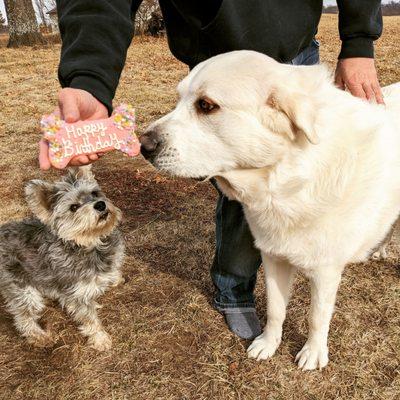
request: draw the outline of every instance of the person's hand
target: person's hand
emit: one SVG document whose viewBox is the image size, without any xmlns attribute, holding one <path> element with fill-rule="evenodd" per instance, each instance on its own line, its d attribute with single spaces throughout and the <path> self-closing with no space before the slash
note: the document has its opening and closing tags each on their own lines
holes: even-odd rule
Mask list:
<svg viewBox="0 0 400 400">
<path fill-rule="evenodd" d="M 378 79 L 374 59 L 370 58 L 347 58 L 345 59 L 340 59 L 338 62 L 335 74 L 335 84 L 343 90 L 348 89 L 350 93 L 357 97 L 371 101 L 375 101 L 379 104 L 384 104 L 383 97 Z"/>
<path fill-rule="evenodd" d="M 106 107 L 87 91 L 79 89 L 65 88 L 59 92 L 58 101 L 59 106 L 56 108 L 55 112 L 64 120 L 70 124 L 79 120 L 92 120 L 106 118 L 108 117 L 108 112 Z M 47 170 L 51 168 L 51 165 L 48 154 L 48 142 L 42 139 L 39 144 L 40 149 L 39 158 L 39 162 L 41 170 Z M 71 166 L 81 166 L 97 160 L 101 154 L 82 155 L 73 158 L 69 164 Z"/>
</svg>

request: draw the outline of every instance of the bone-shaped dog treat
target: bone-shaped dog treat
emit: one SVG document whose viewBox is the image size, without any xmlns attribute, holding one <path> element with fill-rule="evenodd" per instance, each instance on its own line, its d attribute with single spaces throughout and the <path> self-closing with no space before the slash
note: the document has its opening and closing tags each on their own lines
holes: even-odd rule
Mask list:
<svg viewBox="0 0 400 400">
<path fill-rule="evenodd" d="M 49 144 L 49 156 L 51 164 L 57 168 L 62 168 L 66 167 L 71 159 L 76 156 L 80 155 L 111 151 L 115 149 L 119 150 L 132 158 L 140 153 L 140 144 L 134 132 L 135 128 L 135 118 L 134 109 L 129 105 L 123 104 L 116 108 L 110 118 L 90 121 L 79 121 L 75 123 L 67 123 L 54 114 L 44 116 L 41 121 L 41 129 L 45 138 Z"/>
</svg>

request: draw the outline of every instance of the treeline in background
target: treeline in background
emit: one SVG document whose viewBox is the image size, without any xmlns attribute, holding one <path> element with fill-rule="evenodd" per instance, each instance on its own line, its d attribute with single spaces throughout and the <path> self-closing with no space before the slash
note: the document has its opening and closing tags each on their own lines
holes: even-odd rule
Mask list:
<svg viewBox="0 0 400 400">
<path fill-rule="evenodd" d="M 382 7 L 382 14 L 385 16 L 389 16 L 400 15 L 400 2 L 396 1 L 391 1 L 390 3 L 382 4 L 381 9 Z M 337 14 L 338 12 L 338 7 L 336 6 L 325 6 L 323 9 L 323 13 L 332 14 Z"/>
<path fill-rule="evenodd" d="M 0 44 L 5 44 L 9 47 L 29 46 L 59 42 L 58 22 L 56 4 L 56 0 L 4 0 L 6 16 L 0 12 Z M 163 18 L 157 0 L 144 0 L 136 14 L 135 19 L 135 35 L 142 35 L 161 36 L 165 34 L 165 28 Z M 382 5 L 382 11 L 384 16 L 400 15 L 400 1 L 392 1 Z M 324 13 L 330 13 L 334 14 L 338 12 L 337 6 L 326 6 L 323 10 Z"/>
</svg>

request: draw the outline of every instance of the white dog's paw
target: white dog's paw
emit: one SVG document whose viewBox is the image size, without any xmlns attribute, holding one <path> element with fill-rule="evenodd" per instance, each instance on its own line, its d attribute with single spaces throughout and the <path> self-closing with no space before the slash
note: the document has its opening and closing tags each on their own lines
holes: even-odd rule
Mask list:
<svg viewBox="0 0 400 400">
<path fill-rule="evenodd" d="M 272 357 L 279 346 L 281 339 L 268 334 L 265 332 L 253 340 L 253 341 L 247 350 L 247 354 L 249 358 L 254 358 L 258 361 L 262 360 L 266 360 Z"/>
<path fill-rule="evenodd" d="M 104 331 L 101 331 L 96 333 L 89 337 L 88 341 L 88 345 L 94 349 L 98 351 L 106 351 L 111 349 L 112 345 L 112 341 L 109 335 Z"/>
<path fill-rule="evenodd" d="M 322 345 L 306 342 L 306 343 L 301 350 L 296 356 L 295 361 L 298 362 L 298 367 L 304 371 L 308 370 L 321 369 L 327 365 L 329 360 L 328 355 L 328 348 L 326 345 Z"/>
</svg>

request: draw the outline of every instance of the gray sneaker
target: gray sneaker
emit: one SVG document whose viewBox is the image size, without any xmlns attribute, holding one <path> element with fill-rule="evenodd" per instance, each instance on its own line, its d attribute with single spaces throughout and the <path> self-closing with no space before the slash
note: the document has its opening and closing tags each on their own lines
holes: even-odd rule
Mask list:
<svg viewBox="0 0 400 400">
<path fill-rule="evenodd" d="M 247 307 L 249 308 L 244 307 L 242 308 L 229 308 L 220 310 L 224 316 L 227 324 L 231 332 L 243 339 L 249 340 L 254 338 L 260 335 L 262 331 L 259 319 L 256 313 L 255 308 Z"/>
</svg>

